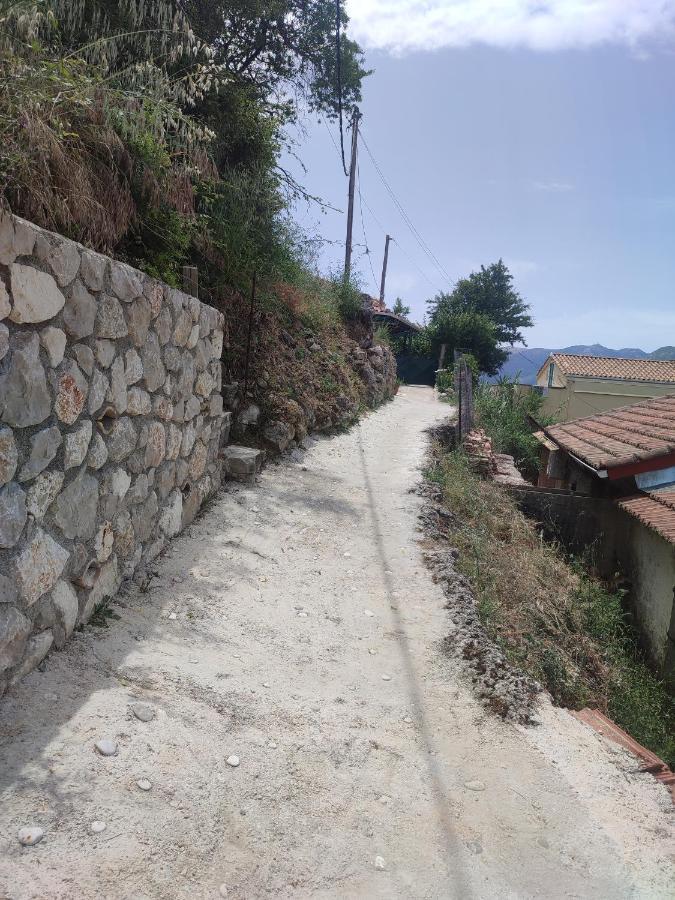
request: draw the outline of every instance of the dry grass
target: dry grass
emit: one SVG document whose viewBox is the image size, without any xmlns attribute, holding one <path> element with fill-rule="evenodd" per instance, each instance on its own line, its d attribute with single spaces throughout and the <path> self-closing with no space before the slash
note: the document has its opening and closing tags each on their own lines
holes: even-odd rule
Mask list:
<svg viewBox="0 0 675 900">
<path fill-rule="evenodd" d="M 622 594 L 593 579 L 578 564 L 567 559 L 559 547 L 545 542 L 533 522 L 523 515 L 508 492 L 500 486 L 476 477 L 461 452 L 437 454 L 437 465 L 428 476 L 442 485 L 446 503 L 454 514 L 447 537 L 459 551 L 458 567 L 471 583 L 482 622 L 493 640 L 502 648 L 511 662 L 546 686 L 557 704 L 574 708 L 592 706 L 608 713 L 618 724 L 672 765 L 675 760 L 675 702 L 644 662 L 624 608 Z"/>
</svg>

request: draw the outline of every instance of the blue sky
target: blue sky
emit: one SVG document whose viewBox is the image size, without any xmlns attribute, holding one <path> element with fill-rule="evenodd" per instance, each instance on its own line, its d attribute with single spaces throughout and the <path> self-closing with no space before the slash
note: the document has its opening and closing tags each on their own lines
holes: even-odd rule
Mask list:
<svg viewBox="0 0 675 900">
<path fill-rule="evenodd" d="M 503 256 L 515 277 L 517 287 L 531 305 L 536 324 L 526 336 L 530 347 L 600 342 L 608 346 L 653 348 L 675 342 L 675 3 L 670 0 L 431 0 L 353 0 L 351 32 L 367 50 L 367 64 L 376 71 L 364 84 L 362 133 L 406 212 L 447 273 L 454 279 Z M 360 169 L 365 229 L 378 285 L 385 229 L 398 240 L 390 249 L 387 300 L 401 295 L 421 321 L 428 296 L 449 286 L 447 279 L 421 249 L 389 197 L 364 147 L 360 148 Z M 345 211 L 347 186 L 336 150 L 337 126 L 309 120 L 296 148 L 307 170 L 289 162 L 307 190 Z M 309 231 L 335 243 L 326 245 L 319 261 L 324 270 L 341 267 L 346 216 L 299 203 L 295 217 Z M 355 268 L 361 271 L 364 289 L 375 294 L 357 203 L 355 227 Z"/>
</svg>

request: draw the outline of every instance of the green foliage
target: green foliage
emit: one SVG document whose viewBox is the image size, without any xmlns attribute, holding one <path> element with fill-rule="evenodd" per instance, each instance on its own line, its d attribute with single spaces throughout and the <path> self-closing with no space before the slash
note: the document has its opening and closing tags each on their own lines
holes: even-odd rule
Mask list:
<svg viewBox="0 0 675 900">
<path fill-rule="evenodd" d="M 374 328 L 373 335 L 374 343 L 390 347 L 392 343 L 392 337 L 389 329 L 387 325 L 381 324 Z"/>
<path fill-rule="evenodd" d="M 450 393 L 454 391 L 454 372 L 452 368 L 438 370 L 436 376 L 436 387 L 439 392 L 444 393 Z"/>
<path fill-rule="evenodd" d="M 451 353 L 456 349 L 470 351 L 477 359 L 481 372 L 494 376 L 509 355 L 502 347 L 502 343 L 524 343 L 521 329 L 532 325 L 532 320 L 528 312 L 529 307 L 513 287 L 513 278 L 501 258 L 497 263 L 481 268 L 480 272 L 471 274 L 468 278 L 460 279 L 451 293 L 441 293 L 428 302 L 430 317 L 428 329 L 431 340 L 435 348 L 445 343 Z"/>
<path fill-rule="evenodd" d="M 653 674 L 645 662 L 634 631 L 625 612 L 625 596 L 623 591 L 609 592 L 602 584 L 583 575 L 576 596 L 587 631 L 601 644 L 606 663 L 611 672 L 608 712 L 619 725 L 672 766 L 675 762 L 675 700 L 660 679 Z"/>
<path fill-rule="evenodd" d="M 517 379 L 502 378 L 495 384 L 479 383 L 474 392 L 474 396 L 477 424 L 485 430 L 492 440 L 493 448 L 496 452 L 509 454 L 513 456 L 517 467 L 528 477 L 535 478 L 539 469 L 539 457 L 540 445 L 532 433 L 533 427 L 530 421 L 530 417 L 541 424 L 549 424 L 549 420 L 541 412 L 543 398 L 540 393 L 518 383 Z"/>
<path fill-rule="evenodd" d="M 472 273 L 466 278 L 460 279 L 451 293 L 441 293 L 428 303 L 432 323 L 443 311 L 454 313 L 469 311 L 485 315 L 494 323 L 497 341 L 510 344 L 523 343 L 522 328 L 531 327 L 533 323 L 528 311 L 529 307 L 513 286 L 513 277 L 501 258 L 497 263 L 481 267 L 480 271 Z"/>
<path fill-rule="evenodd" d="M 393 307 L 392 312 L 402 317 L 407 318 L 410 314 L 411 311 L 409 306 L 405 305 L 400 297 L 397 297 Z"/>
<path fill-rule="evenodd" d="M 285 126 L 308 108 L 334 117 L 337 106 L 335 62 L 335 4 L 330 0 L 238 0 L 226 3 L 215 0 L 0 0 L 0 202 L 6 198 L 13 210 L 46 227 L 65 233 L 103 251 L 112 252 L 174 283 L 184 262 L 199 266 L 202 288 L 213 297 L 230 297 L 233 290 L 248 291 L 254 270 L 261 286 L 270 287 L 278 278 L 291 282 L 305 262 L 301 239 L 286 217 L 290 201 L 303 191 L 278 164 L 280 152 L 288 143 Z M 361 81 L 366 76 L 361 49 L 343 34 L 341 76 L 346 113 L 360 99 Z M 353 298 L 345 293 L 340 304 L 347 317 Z M 343 5 L 341 11 L 343 30 L 348 21 Z"/>
</svg>

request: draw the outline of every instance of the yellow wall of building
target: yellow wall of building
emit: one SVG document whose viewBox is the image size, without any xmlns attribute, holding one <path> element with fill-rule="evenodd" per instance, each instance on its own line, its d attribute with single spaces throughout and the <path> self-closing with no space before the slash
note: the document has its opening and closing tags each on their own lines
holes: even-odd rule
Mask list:
<svg viewBox="0 0 675 900">
<path fill-rule="evenodd" d="M 648 399 L 675 393 L 675 384 L 665 384 L 646 382 L 587 378 L 576 376 L 567 376 L 567 384 L 563 387 L 548 388 L 545 392 L 543 410 L 544 414 L 555 416 L 557 421 L 564 422 L 616 408 L 629 405 Z"/>
</svg>

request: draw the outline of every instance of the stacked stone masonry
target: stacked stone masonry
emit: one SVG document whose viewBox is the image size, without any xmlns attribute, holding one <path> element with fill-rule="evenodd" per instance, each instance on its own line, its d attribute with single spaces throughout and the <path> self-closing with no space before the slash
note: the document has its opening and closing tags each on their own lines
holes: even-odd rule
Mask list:
<svg viewBox="0 0 675 900">
<path fill-rule="evenodd" d="M 192 520 L 206 498 L 219 486 L 221 475 L 220 447 L 228 440 L 231 413 L 224 412 L 221 391 L 222 314 L 202 302 L 128 267 L 13 216 L 0 213 L 0 694 L 39 663 L 51 647 L 61 648 L 76 626 L 87 621 L 99 602 L 115 594 L 123 580 L 158 556 L 167 542 Z"/>
</svg>

